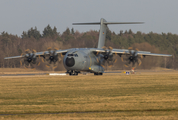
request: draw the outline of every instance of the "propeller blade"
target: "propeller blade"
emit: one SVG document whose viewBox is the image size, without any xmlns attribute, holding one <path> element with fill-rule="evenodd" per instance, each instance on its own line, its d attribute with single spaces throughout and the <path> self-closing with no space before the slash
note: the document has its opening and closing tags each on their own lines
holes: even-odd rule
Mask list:
<svg viewBox="0 0 178 120">
<path fill-rule="evenodd" d="M 114 62 L 115 64 L 117 61 L 117 59 L 115 59 Z"/>
<path fill-rule="evenodd" d="M 54 66 L 53 69 L 57 68 L 57 66 Z"/>
<path fill-rule="evenodd" d="M 55 48 L 55 50 L 60 50 L 57 48 Z"/>
<path fill-rule="evenodd" d="M 44 59 L 42 57 L 41 61 L 44 63 Z"/>
<path fill-rule="evenodd" d="M 51 67 L 47 65 L 46 65 L 47 68 Z"/>
<path fill-rule="evenodd" d="M 102 67 L 105 68 L 105 66 L 101 64 Z"/>
<path fill-rule="evenodd" d="M 62 52 L 61 54 L 60 52 L 61 56 L 62 58 L 63 56 Z"/>
<path fill-rule="evenodd" d="M 97 57 L 96 59 L 99 64 L 99 61 Z"/>
<path fill-rule="evenodd" d="M 36 65 L 39 66 L 40 66 L 41 63 L 40 62 Z"/>
<path fill-rule="evenodd" d="M 24 55 L 22 52 L 21 57 Z"/>
<path fill-rule="evenodd" d="M 28 49 L 26 49 L 25 52 L 27 53 L 31 50 Z"/>
<path fill-rule="evenodd" d="M 34 68 L 33 64 L 32 63 L 28 64 L 30 65 L 30 68 Z"/>
<path fill-rule="evenodd" d="M 22 67 L 22 61 L 20 59 L 20 64 Z"/>
<path fill-rule="evenodd" d="M 130 50 L 134 48 L 132 47 L 127 48 Z"/>
<path fill-rule="evenodd" d="M 123 57 L 121 57 L 121 61 L 123 62 Z"/>
<path fill-rule="evenodd" d="M 128 67 L 128 65 L 124 64 L 125 67 Z"/>
<path fill-rule="evenodd" d="M 100 53 L 98 52 L 95 54 L 98 55 Z"/>
<path fill-rule="evenodd" d="M 107 49 L 106 46 L 101 47 L 104 49 Z"/>
<path fill-rule="evenodd" d="M 139 67 L 142 63 L 140 59 L 139 60 L 138 65 Z"/>
<path fill-rule="evenodd" d="M 28 66 L 29 64 L 29 62 L 28 61 L 24 59 L 24 64 Z"/>
<path fill-rule="evenodd" d="M 49 50 L 51 50 L 51 47 L 46 48 Z"/>
<path fill-rule="evenodd" d="M 114 65 L 109 65 L 109 69 L 110 68 Z"/>
<path fill-rule="evenodd" d="M 136 48 L 137 51 L 140 51 L 138 50 L 140 49 Z"/>
<path fill-rule="evenodd" d="M 36 53 L 36 50 L 33 49 L 32 52 L 35 53 Z"/>
<path fill-rule="evenodd" d="M 140 55 L 140 58 L 143 59 L 143 55 Z"/>
<path fill-rule="evenodd" d="M 114 50 L 113 49 L 110 45 L 109 48 L 110 50 Z"/>
</svg>

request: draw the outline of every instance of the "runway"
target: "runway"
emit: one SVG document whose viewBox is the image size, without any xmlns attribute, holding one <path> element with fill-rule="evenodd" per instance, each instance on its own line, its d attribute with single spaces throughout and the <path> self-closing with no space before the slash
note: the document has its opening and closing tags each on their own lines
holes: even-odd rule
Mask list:
<svg viewBox="0 0 178 120">
<path fill-rule="evenodd" d="M 0 74 L 0 76 L 30 76 L 43 75 L 49 75 L 49 73 L 30 73 L 32 74 L 28 73 L 30 74 Z"/>
<path fill-rule="evenodd" d="M 60 76 L 69 75 L 65 73 L 27 73 L 21 74 L 23 73 L 18 73 L 16 74 L 0 74 L 0 77 L 13 76 L 42 76 L 46 75 L 55 76 Z M 109 73 L 124 73 L 122 72 L 114 71 L 116 72 L 112 71 L 114 72 L 111 71 L 109 72 L 104 72 L 104 74 Z M 80 75 L 81 75 L 94 74 L 92 73 L 87 73 L 83 72 L 85 73 L 80 73 Z"/>
<path fill-rule="evenodd" d="M 102 74 L 105 75 L 113 74 L 118 75 L 119 73 L 119 75 L 123 74 L 121 75 L 137 74 L 159 74 L 161 73 L 162 75 L 163 71 L 165 73 L 169 73 L 177 71 L 178 70 L 138 70 L 134 71 L 134 74 L 132 71 L 128 70 L 123 70 L 119 71 L 106 71 Z M 0 74 L 0 77 L 5 77 L 12 76 L 10 77 L 16 76 L 20 76 L 18 77 L 23 76 L 21 77 L 26 76 L 46 76 L 44 75 L 49 76 L 47 75 L 54 76 L 63 76 L 67 75 L 67 76 L 69 75 L 64 72 L 65 73 L 58 73 L 60 72 L 52 73 L 54 72 L 50 73 L 45 72 L 47 73 L 40 73 L 36 72 L 34 73 L 30 73 L 26 72 L 28 73 L 23 73 L 17 72 L 17 73 L 15 72 L 11 74 L 12 73 L 8 73 L 8 75 L 6 71 L 6 74 Z M 93 73 L 85 72 L 83 72 L 78 75 L 93 75 Z M 126 74 L 126 72 L 128 73 L 129 71 L 129 74 Z"/>
</svg>

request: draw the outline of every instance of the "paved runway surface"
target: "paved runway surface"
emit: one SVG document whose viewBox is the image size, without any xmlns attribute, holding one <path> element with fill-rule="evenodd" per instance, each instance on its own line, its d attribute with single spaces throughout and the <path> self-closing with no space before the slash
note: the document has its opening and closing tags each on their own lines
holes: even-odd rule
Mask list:
<svg viewBox="0 0 178 120">
<path fill-rule="evenodd" d="M 33 73 L 31 74 L 0 74 L 0 76 L 28 76 L 41 75 L 49 75 L 49 73 Z"/>
<path fill-rule="evenodd" d="M 0 77 L 11 76 L 32 76 L 47 75 L 51 75 L 55 76 L 56 74 L 56 76 L 59 75 L 65 75 L 63 74 L 67 75 L 69 74 L 63 73 L 28 73 L 22 74 L 16 73 L 18 74 L 0 74 Z M 137 70 L 133 73 L 135 74 L 146 73 L 160 73 L 165 72 L 169 73 L 177 71 L 178 70 Z M 129 72 L 130 75 L 131 71 L 127 70 L 124 71 L 108 71 L 104 72 L 104 74 L 115 73 L 123 73 L 126 74 L 124 73 Z M 94 74 L 93 73 L 83 72 L 85 73 L 80 73 L 84 75 L 90 74 Z"/>
<path fill-rule="evenodd" d="M 57 75 L 55 76 L 60 75 L 68 75 L 65 73 L 28 73 L 30 74 L 24 73 L 26 74 L 0 74 L 0 76 L 30 76 L 43 75 L 52 75 L 54 76 Z M 114 72 L 103 72 L 106 73 L 123 73 L 121 72 L 116 72 L 112 71 Z M 87 73 L 83 75 L 90 74 L 94 74 L 92 73 Z M 82 74 L 82 73 L 81 72 L 81 74 Z"/>
</svg>

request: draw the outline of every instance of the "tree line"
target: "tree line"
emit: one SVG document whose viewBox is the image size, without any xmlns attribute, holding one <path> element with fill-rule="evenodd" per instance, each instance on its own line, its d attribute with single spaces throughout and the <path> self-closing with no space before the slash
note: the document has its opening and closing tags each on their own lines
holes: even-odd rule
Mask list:
<svg viewBox="0 0 178 120">
<path fill-rule="evenodd" d="M 50 25 L 46 25 L 41 35 L 37 27 L 31 28 L 27 31 L 23 31 L 21 37 L 7 33 L 8 32 L 2 32 L 0 36 L 0 68 L 9 67 L 22 67 L 20 64 L 19 59 L 8 60 L 4 60 L 4 57 L 20 55 L 25 52 L 26 48 L 31 50 L 35 49 L 37 51 L 46 51 L 48 47 L 61 49 L 78 48 L 93 48 L 97 47 L 99 34 L 99 31 L 93 31 L 93 30 L 82 33 L 68 28 L 62 33 L 57 32 L 57 27 L 52 28 Z M 160 34 L 151 32 L 146 34 L 139 31 L 137 33 L 133 33 L 131 29 L 127 31 L 121 31 L 117 34 L 109 30 L 108 27 L 106 37 L 106 47 L 112 46 L 114 48 L 122 49 L 126 49 L 132 46 L 134 49 L 138 49 L 144 51 L 150 51 L 154 53 L 171 54 L 175 57 L 171 58 L 157 57 L 146 57 L 142 59 L 142 65 L 137 68 L 139 69 L 149 69 L 157 67 L 176 69 L 178 68 L 178 35 L 170 33 L 164 33 Z M 124 65 L 119 56 L 114 56 L 117 58 L 117 62 L 112 69 L 126 69 Z M 47 70 L 42 63 L 37 69 Z M 61 63 L 56 70 L 64 70 L 63 66 Z"/>
</svg>

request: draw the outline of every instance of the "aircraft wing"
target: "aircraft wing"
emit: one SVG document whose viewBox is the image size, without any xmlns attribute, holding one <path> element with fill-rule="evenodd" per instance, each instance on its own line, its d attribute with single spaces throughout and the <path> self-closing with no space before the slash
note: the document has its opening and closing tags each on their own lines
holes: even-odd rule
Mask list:
<svg viewBox="0 0 178 120">
<path fill-rule="evenodd" d="M 45 51 L 41 52 L 37 52 L 35 53 L 36 57 L 43 56 L 51 53 L 48 52 L 50 51 Z M 65 54 L 72 49 L 66 49 L 64 50 L 56 50 L 56 53 L 59 54 Z M 18 56 L 6 57 L 3 59 L 11 59 L 20 58 L 24 58 L 26 54 Z"/>
<path fill-rule="evenodd" d="M 19 58 L 23 58 L 23 56 L 13 56 L 11 57 L 6 57 L 3 59 L 10 59 Z"/>
<path fill-rule="evenodd" d="M 121 53 L 119 54 L 129 53 L 129 50 L 127 49 L 112 49 L 112 53 L 119 53 L 117 54 Z M 96 48 L 92 48 L 92 51 L 101 52 L 101 53 L 106 51 L 104 49 Z M 148 51 L 137 51 L 140 53 L 151 53 Z M 132 51 L 134 51 L 133 49 Z"/>
<path fill-rule="evenodd" d="M 148 56 L 159 56 L 168 57 L 172 57 L 172 55 L 166 54 L 150 53 L 152 52 L 146 51 L 137 51 L 136 53 L 137 55 Z M 120 55 L 126 54 L 130 54 L 130 51 L 126 49 L 113 49 L 112 52 L 115 53 L 119 54 Z M 132 50 L 131 50 L 132 53 L 136 51 Z"/>
<path fill-rule="evenodd" d="M 168 57 L 172 57 L 172 55 L 166 54 L 162 54 L 152 53 L 148 51 L 137 51 L 136 53 L 137 55 L 148 56 L 159 56 Z M 130 54 L 131 51 L 132 53 L 136 51 L 135 50 L 121 49 L 112 49 L 111 52 L 119 55 L 125 55 Z M 98 48 L 93 48 L 92 51 L 98 53 L 105 53 L 106 51 L 106 50 Z"/>
<path fill-rule="evenodd" d="M 172 57 L 172 55 L 167 54 L 163 54 L 151 53 L 138 53 L 138 55 L 149 56 L 159 56 L 168 57 Z"/>
</svg>

